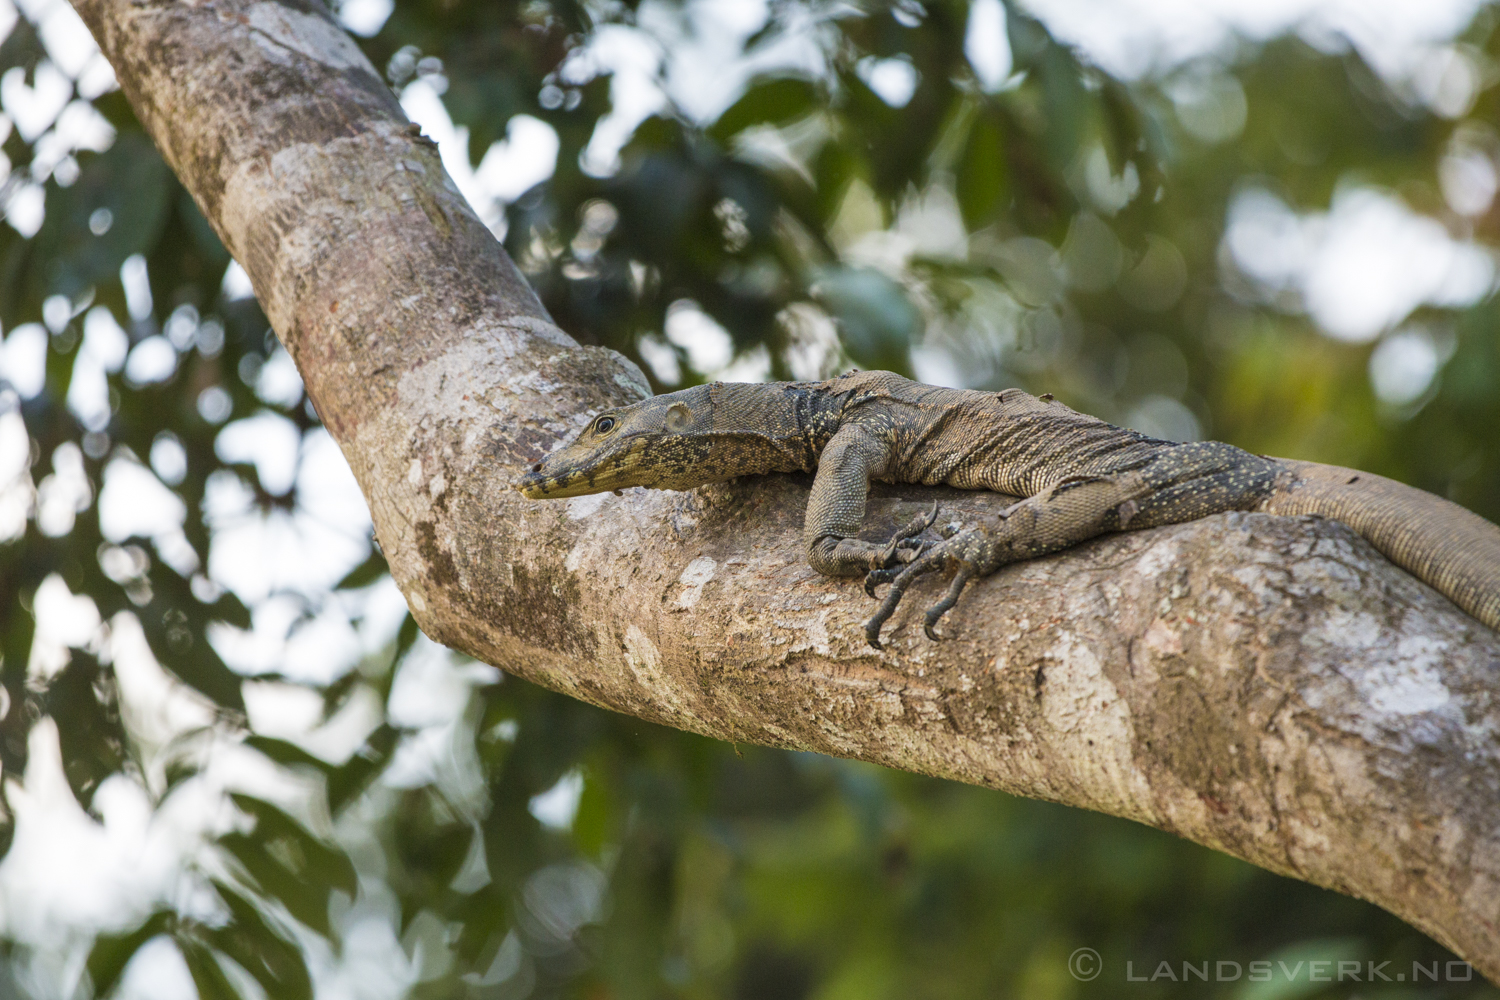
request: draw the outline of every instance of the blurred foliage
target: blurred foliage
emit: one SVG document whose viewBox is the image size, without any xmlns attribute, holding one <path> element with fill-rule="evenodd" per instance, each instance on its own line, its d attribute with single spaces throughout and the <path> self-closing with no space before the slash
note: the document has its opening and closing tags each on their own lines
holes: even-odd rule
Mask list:
<svg viewBox="0 0 1500 1000">
<path fill-rule="evenodd" d="M 225 664 L 223 636 L 251 626 L 251 607 L 205 574 L 216 533 L 204 499 L 232 479 L 262 515 L 305 515 L 303 489 L 262 482 L 258 465 L 221 458 L 225 423 L 273 411 L 306 436 L 318 428 L 311 406 L 264 383 L 277 350 L 255 301 L 226 293 L 228 256 L 115 91 L 91 100 L 117 132 L 107 152 L 44 156 L 45 140 L 5 128 L 5 205 L 29 190 L 45 207 L 34 236 L 0 225 L 3 421 L 19 412 L 30 449 L 6 495 L 30 514 L 0 548 L 0 761 L 11 808 L 43 717 L 54 720 L 66 783 L 85 810 L 110 779 L 140 783 L 161 815 L 204 775 L 201 729 L 153 746 L 131 720 L 101 632 L 51 663 L 39 651 L 33 607 L 48 580 L 89 599 L 105 623 L 137 620 L 158 662 L 209 706 L 214 738 L 259 754 L 300 806 L 241 790 L 222 805 L 233 819 L 187 867 L 190 890 L 143 901 L 66 939 L 88 960 L 61 966 L 12 922 L 0 953 L 0 996 L 57 995 L 112 990 L 148 941 L 171 939 L 201 997 L 309 997 L 354 950 L 355 929 L 387 923 L 402 976 L 360 980 L 361 996 L 864 998 L 882 997 L 1481 996 L 1479 983 L 1194 983 L 1183 962 L 1447 962 L 1444 950 L 1383 912 L 1122 821 L 814 755 L 731 747 L 599 711 L 509 678 L 481 680 L 449 729 L 455 775 L 394 780 L 393 761 L 430 733 L 378 718 L 349 757 L 328 761 L 294 740 L 249 731 L 241 675 Z M 670 101 L 632 131 L 615 171 L 583 169 L 598 122 L 613 111 L 610 77 L 577 70 L 591 40 L 610 30 L 671 22 L 691 36 L 695 7 L 546 1 L 400 0 L 384 28 L 360 43 L 398 91 L 418 79 L 436 84 L 476 163 L 520 113 L 548 123 L 561 144 L 554 175 L 504 209 L 503 239 L 564 329 L 638 358 L 663 388 L 709 377 L 672 323 L 695 307 L 723 329 L 737 363 L 762 376 L 817 378 L 850 365 L 947 371 L 976 388 L 1020 384 L 1116 421 L 1198 431 L 1254 450 L 1360 466 L 1420 485 L 1500 519 L 1500 321 L 1489 299 L 1463 311 L 1426 307 L 1415 316 L 1446 346 L 1439 373 L 1412 401 L 1382 402 L 1367 377 L 1374 345 L 1327 338 L 1292 299 L 1256 296 L 1223 248 L 1228 206 L 1250 184 L 1302 211 L 1322 211 L 1348 183 L 1381 185 L 1462 238 L 1500 240 L 1500 207 L 1462 216 L 1445 206 L 1436 177 L 1459 146 L 1496 158 L 1497 89 L 1444 116 L 1384 81 L 1354 52 L 1287 38 L 1129 83 L 1084 64 L 1022 11 L 1009 9 L 1010 79 L 987 91 L 965 59 L 966 6 L 949 0 L 813 7 L 777 0 L 747 48 L 762 53 L 800 30 L 819 39 L 827 71 L 757 75 L 723 112 L 701 121 Z M 181 534 L 105 538 L 96 502 L 111 463 L 153 468 L 185 506 Z M 381 648 L 314 687 L 330 720 L 360 701 L 386 706 L 399 674 L 428 654 L 408 616 Z M 302 625 L 385 577 L 376 551 L 333 592 L 289 591 Z M 0 46 L 0 70 L 39 85 L 47 50 L 25 15 Z M 1495 80 L 1494 11 L 1486 7 L 1461 41 L 1480 81 Z M 102 307 L 124 328 L 133 362 L 103 360 L 87 329 Z M 536 801 L 576 790 L 572 820 L 541 822 Z M 1097 949 L 1106 973 L 1086 982 L 1067 971 L 1076 948 Z M 16 373 L 40 336 L 46 379 L 33 393 Z M 135 380 L 131 364 L 169 346 L 166 376 Z M 905 101 L 873 89 L 882 65 L 913 84 Z M 121 274 L 148 276 L 147 301 Z M 108 405 L 88 409 L 88 378 Z"/>
</svg>

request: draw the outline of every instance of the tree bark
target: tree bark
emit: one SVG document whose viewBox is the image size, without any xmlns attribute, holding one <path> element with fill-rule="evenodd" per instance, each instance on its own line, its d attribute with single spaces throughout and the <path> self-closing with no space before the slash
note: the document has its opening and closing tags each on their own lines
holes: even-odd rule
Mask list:
<svg viewBox="0 0 1500 1000">
<path fill-rule="evenodd" d="M 1129 817 L 1281 872 L 1369 900 L 1408 920 L 1500 982 L 1500 707 L 1494 695 L 1500 639 L 1334 522 L 1241 513 L 1111 538 L 1007 570 L 969 589 L 935 645 L 921 636 L 920 611 L 942 584 L 919 587 L 894 619 L 885 652 L 868 649 L 861 628 L 873 607 L 856 582 L 822 579 L 805 564 L 798 534 L 808 481 L 768 476 L 685 493 L 627 493 L 531 503 L 509 489 L 512 479 L 598 412 L 649 392 L 640 371 L 614 352 L 579 346 L 553 324 L 525 281 L 443 172 L 435 148 L 411 129 L 386 84 L 316 0 L 179 2 L 160 0 L 75 0 L 145 127 L 253 282 L 258 297 L 363 488 L 392 573 L 427 635 L 506 670 L 600 706 L 719 738 L 851 757 Z M 904 487 L 876 491 L 870 527 L 887 528 L 939 497 L 948 516 L 985 517 L 1001 497 Z"/>
</svg>

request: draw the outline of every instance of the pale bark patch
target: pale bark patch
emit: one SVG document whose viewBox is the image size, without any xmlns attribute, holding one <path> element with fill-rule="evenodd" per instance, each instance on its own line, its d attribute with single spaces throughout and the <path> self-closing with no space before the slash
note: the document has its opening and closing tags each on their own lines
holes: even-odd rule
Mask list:
<svg viewBox="0 0 1500 1000">
<path fill-rule="evenodd" d="M 1107 675 L 1096 652 L 1075 633 L 1063 631 L 1050 651 L 1041 696 L 1043 718 L 1052 732 L 1050 743 L 1062 758 L 1089 759 L 1091 767 L 1078 770 L 1072 777 L 1090 798 L 1109 805 L 1105 808 L 1112 813 L 1142 818 L 1154 816 L 1150 786 L 1133 762 L 1134 735 L 1129 707 Z"/>
<path fill-rule="evenodd" d="M 600 510 L 610 498 L 610 494 L 593 494 L 570 499 L 566 505 L 567 515 L 570 520 L 577 521 L 586 518 Z M 577 570 L 577 564 L 567 567 L 571 570 Z"/>
<path fill-rule="evenodd" d="M 717 561 L 707 556 L 699 556 L 689 563 L 678 577 L 678 584 L 683 586 L 676 599 L 676 607 L 689 610 L 697 604 L 702 595 L 703 587 L 714 578 L 718 565 Z"/>
<path fill-rule="evenodd" d="M 374 74 L 374 69 L 354 42 L 345 32 L 324 18 L 300 12 L 273 1 L 250 4 L 244 15 L 257 46 L 272 61 L 291 65 L 299 58 L 315 61 L 333 69 L 358 68 Z"/>
</svg>

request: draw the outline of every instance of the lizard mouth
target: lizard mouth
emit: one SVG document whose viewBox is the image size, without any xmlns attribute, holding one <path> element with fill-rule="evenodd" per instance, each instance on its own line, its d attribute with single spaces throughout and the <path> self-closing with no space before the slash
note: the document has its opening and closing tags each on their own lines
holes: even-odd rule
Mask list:
<svg viewBox="0 0 1500 1000">
<path fill-rule="evenodd" d="M 636 476 L 640 448 L 636 444 L 602 460 L 596 459 L 587 463 L 581 468 L 569 468 L 565 458 L 559 462 L 554 455 L 537 464 L 513 483 L 513 488 L 529 499 L 562 499 L 610 491 L 621 487 L 637 485 Z M 557 465 L 563 465 L 563 471 L 557 471 Z"/>
<path fill-rule="evenodd" d="M 603 491 L 609 487 L 595 486 L 586 475 L 578 474 L 556 476 L 534 471 L 526 474 L 513 485 L 516 490 L 529 499 L 557 499 L 574 497 Z"/>
<path fill-rule="evenodd" d="M 549 488 L 554 484 L 554 478 L 538 471 L 529 471 L 513 484 L 514 488 L 524 496 L 530 499 L 543 499 L 552 494 Z"/>
</svg>

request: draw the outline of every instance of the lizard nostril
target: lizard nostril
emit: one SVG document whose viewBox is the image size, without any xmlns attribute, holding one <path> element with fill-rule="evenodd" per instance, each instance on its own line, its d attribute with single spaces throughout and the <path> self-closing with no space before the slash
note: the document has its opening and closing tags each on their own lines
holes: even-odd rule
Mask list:
<svg viewBox="0 0 1500 1000">
<path fill-rule="evenodd" d="M 531 467 L 530 471 L 535 472 L 540 472 L 542 467 L 542 462 L 537 462 Z"/>
</svg>

